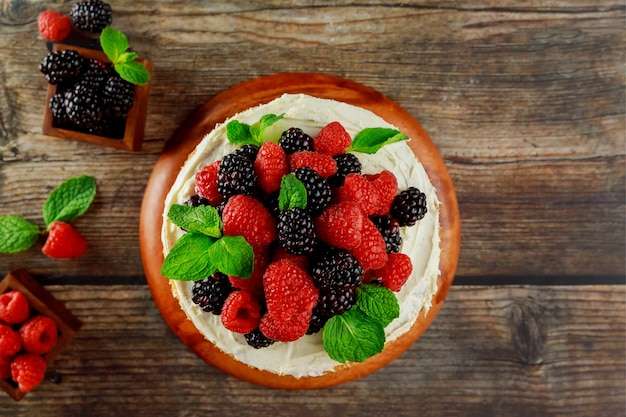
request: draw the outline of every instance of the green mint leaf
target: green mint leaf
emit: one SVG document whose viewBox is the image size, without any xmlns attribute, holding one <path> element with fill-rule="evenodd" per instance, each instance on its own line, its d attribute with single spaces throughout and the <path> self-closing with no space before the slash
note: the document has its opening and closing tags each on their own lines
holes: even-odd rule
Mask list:
<svg viewBox="0 0 626 417">
<path fill-rule="evenodd" d="M 282 177 L 279 195 L 279 210 L 288 210 L 294 208 L 300 208 L 305 209 L 307 205 L 307 192 L 305 187 L 301 181 L 297 179 L 294 174 L 289 174 Z"/>
<path fill-rule="evenodd" d="M 192 281 L 203 279 L 213 274 L 217 269 L 213 263 L 209 253 L 209 249 L 214 244 L 215 239 L 200 233 L 194 232 L 190 232 L 183 235 L 173 247 L 166 257 L 161 270 L 161 274 L 168 278 L 176 280 Z"/>
<path fill-rule="evenodd" d="M 118 61 L 117 63 L 122 64 L 131 62 L 135 60 L 138 56 L 138 54 L 134 52 L 125 52 L 119 56 Z"/>
<path fill-rule="evenodd" d="M 251 131 L 251 126 L 247 124 L 239 122 L 238 120 L 231 120 L 227 125 L 227 137 L 230 142 L 236 145 L 241 145 L 252 144 L 260 147 L 263 143 L 258 141 Z"/>
<path fill-rule="evenodd" d="M 115 64 L 119 62 L 120 56 L 126 52 L 129 47 L 129 44 L 126 36 L 121 32 L 109 27 L 105 27 L 102 31 L 100 37 L 100 43 L 103 50 L 111 62 Z"/>
<path fill-rule="evenodd" d="M 36 241 L 40 233 L 38 226 L 19 216 L 10 215 L 6 216 L 0 216 L 0 253 L 8 254 L 23 251 L 29 249 Z"/>
<path fill-rule="evenodd" d="M 388 144 L 408 140 L 407 136 L 397 130 L 386 128 L 366 128 L 357 134 L 354 139 L 347 152 L 358 152 L 370 154 L 376 153 L 379 149 Z"/>
<path fill-rule="evenodd" d="M 357 299 L 356 306 L 367 316 L 375 320 L 379 321 L 384 329 L 393 320 L 399 316 L 400 308 L 396 297 L 390 289 L 380 285 L 368 284 L 364 284 L 357 288 Z"/>
<path fill-rule="evenodd" d="M 225 235 L 211 246 L 208 252 L 217 270 L 225 274 L 241 278 L 249 278 L 253 271 L 254 255 L 252 247 L 242 236 L 229 236 Z"/>
<path fill-rule="evenodd" d="M 221 237 L 222 222 L 218 212 L 214 207 L 201 205 L 196 207 L 175 204 L 171 206 L 168 212 L 168 218 L 177 226 L 189 232 L 199 232 L 211 237 L 217 238 Z"/>
<path fill-rule="evenodd" d="M 379 322 L 365 315 L 358 308 L 353 308 L 339 315 L 334 316 L 328 320 L 323 329 L 322 339 L 324 347 L 330 358 L 341 363 L 350 362 L 362 362 L 379 353 L 384 349 L 385 337 L 384 329 Z"/>
<path fill-rule="evenodd" d="M 114 64 L 114 68 L 121 78 L 133 84 L 138 85 L 144 85 L 148 83 L 150 79 L 150 74 L 144 65 L 136 61 L 131 61 L 133 62 L 119 63 Z"/>
<path fill-rule="evenodd" d="M 263 139 L 264 131 L 275 123 L 283 118 L 284 114 L 278 115 L 279 116 L 272 114 L 268 114 L 263 116 L 258 123 L 258 126 L 252 126 L 250 130 L 252 135 L 254 136 L 255 140 L 262 144 L 264 141 Z"/>
<path fill-rule="evenodd" d="M 69 222 L 85 213 L 90 206 L 94 199 L 96 191 L 96 184 L 95 177 L 84 175 L 77 177 L 71 178 L 62 183 L 51 192 L 44 204 L 43 209 L 43 215 L 44 221 L 48 227 L 55 221 L 62 221 Z"/>
</svg>

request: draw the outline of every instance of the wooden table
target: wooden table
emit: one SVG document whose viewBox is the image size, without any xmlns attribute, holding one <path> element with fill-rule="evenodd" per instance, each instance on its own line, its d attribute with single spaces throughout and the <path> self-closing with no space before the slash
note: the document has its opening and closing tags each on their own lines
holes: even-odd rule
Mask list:
<svg viewBox="0 0 626 417">
<path fill-rule="evenodd" d="M 613 1 L 435 1 L 381 2 L 258 1 L 179 2 L 170 0 L 112 1 L 115 28 L 125 31 L 134 49 L 155 64 L 143 152 L 133 153 L 41 135 L 46 82 L 36 68 L 47 50 L 37 32 L 36 15 L 43 7 L 69 12 L 67 1 L 0 1 L 0 215 L 17 214 L 41 225 L 41 207 L 51 189 L 69 177 L 87 173 L 97 178 L 98 192 L 92 208 L 74 223 L 91 244 L 86 256 L 78 260 L 58 261 L 40 254 L 41 241 L 28 251 L 0 257 L 2 275 L 19 266 L 27 269 L 85 323 L 72 343 L 55 361 L 52 368 L 62 376 L 62 383 L 45 382 L 18 403 L 0 396 L 0 414 L 18 416 L 272 415 L 403 416 L 463 415 L 468 416 L 616 416 L 625 414 L 625 211 L 624 2 Z M 315 71 L 342 76 L 375 89 L 402 105 L 429 132 L 445 160 L 456 186 L 462 218 L 462 249 L 455 282 L 439 315 L 424 336 L 393 364 L 361 380 L 332 388 L 306 392 L 265 389 L 231 378 L 205 364 L 177 339 L 158 312 L 145 281 L 139 249 L 138 224 L 144 188 L 163 145 L 191 112 L 220 91 L 250 78 L 285 71 Z"/>
</svg>

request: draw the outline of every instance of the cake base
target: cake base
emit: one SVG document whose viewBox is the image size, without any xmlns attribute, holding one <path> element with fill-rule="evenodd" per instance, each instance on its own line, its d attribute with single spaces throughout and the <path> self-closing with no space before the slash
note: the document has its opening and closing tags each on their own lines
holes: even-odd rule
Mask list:
<svg viewBox="0 0 626 417">
<path fill-rule="evenodd" d="M 419 123 L 397 104 L 374 90 L 343 78 L 317 73 L 280 73 L 249 80 L 222 92 L 204 104 L 188 118 L 167 143 L 154 168 L 147 186 L 142 204 L 140 222 L 140 247 L 146 278 L 156 304 L 167 323 L 184 344 L 205 361 L 226 373 L 243 380 L 267 387 L 289 389 L 310 389 L 327 387 L 351 381 L 369 374 L 383 367 L 399 356 L 417 340 L 430 324 L 441 307 L 454 278 L 460 250 L 460 219 L 455 191 L 446 167 L 436 147 Z M 250 367 L 225 353 L 204 338 L 187 318 L 172 294 L 169 280 L 160 274 L 164 259 L 161 238 L 162 216 L 165 198 L 187 158 L 206 134 L 216 125 L 237 113 L 279 97 L 286 93 L 303 94 L 340 101 L 370 110 L 398 128 L 412 139 L 408 144 L 418 157 L 436 190 L 440 202 L 441 252 L 437 293 L 433 296 L 432 305 L 427 315 L 422 314 L 409 331 L 385 346 L 384 351 L 362 363 L 351 364 L 320 376 L 296 378 L 289 375 L 280 375 Z"/>
</svg>

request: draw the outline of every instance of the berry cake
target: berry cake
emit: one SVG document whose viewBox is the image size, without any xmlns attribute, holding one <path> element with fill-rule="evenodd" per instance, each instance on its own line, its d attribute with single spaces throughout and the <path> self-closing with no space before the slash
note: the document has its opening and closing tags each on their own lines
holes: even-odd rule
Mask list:
<svg viewBox="0 0 626 417">
<path fill-rule="evenodd" d="M 165 199 L 161 237 L 165 260 L 161 272 L 169 280 L 172 294 L 197 331 L 225 355 L 258 371 L 293 380 L 319 378 L 377 361 L 431 309 L 440 273 L 440 200 L 425 170 L 407 143 L 410 139 L 373 112 L 342 102 L 300 94 L 285 94 L 267 103 L 242 111 L 219 125 L 206 135 L 184 163 Z"/>
</svg>

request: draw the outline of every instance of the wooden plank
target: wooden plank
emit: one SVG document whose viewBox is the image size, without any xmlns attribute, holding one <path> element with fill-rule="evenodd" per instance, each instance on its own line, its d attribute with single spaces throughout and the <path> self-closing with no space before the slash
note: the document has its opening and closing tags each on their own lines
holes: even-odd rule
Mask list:
<svg viewBox="0 0 626 417">
<path fill-rule="evenodd" d="M 150 416 L 156 410 L 162 415 L 199 415 L 201 410 L 219 415 L 234 413 L 243 416 L 289 416 L 297 407 L 306 415 L 381 416 L 447 415 L 494 416 L 613 416 L 624 415 L 626 358 L 625 346 L 626 296 L 623 286 L 494 287 L 472 286 L 453 287 L 444 306 L 432 325 L 419 341 L 402 356 L 384 369 L 356 382 L 324 390 L 295 392 L 266 389 L 233 379 L 208 366 L 185 348 L 167 327 L 156 309 L 146 286 L 48 286 L 49 290 L 85 323 L 71 344 L 54 362 L 52 369 L 63 376 L 60 385 L 47 381 L 16 405 L 8 397 L 0 401 L 0 415 L 27 416 L 45 408 L 47 415 Z"/>
</svg>

